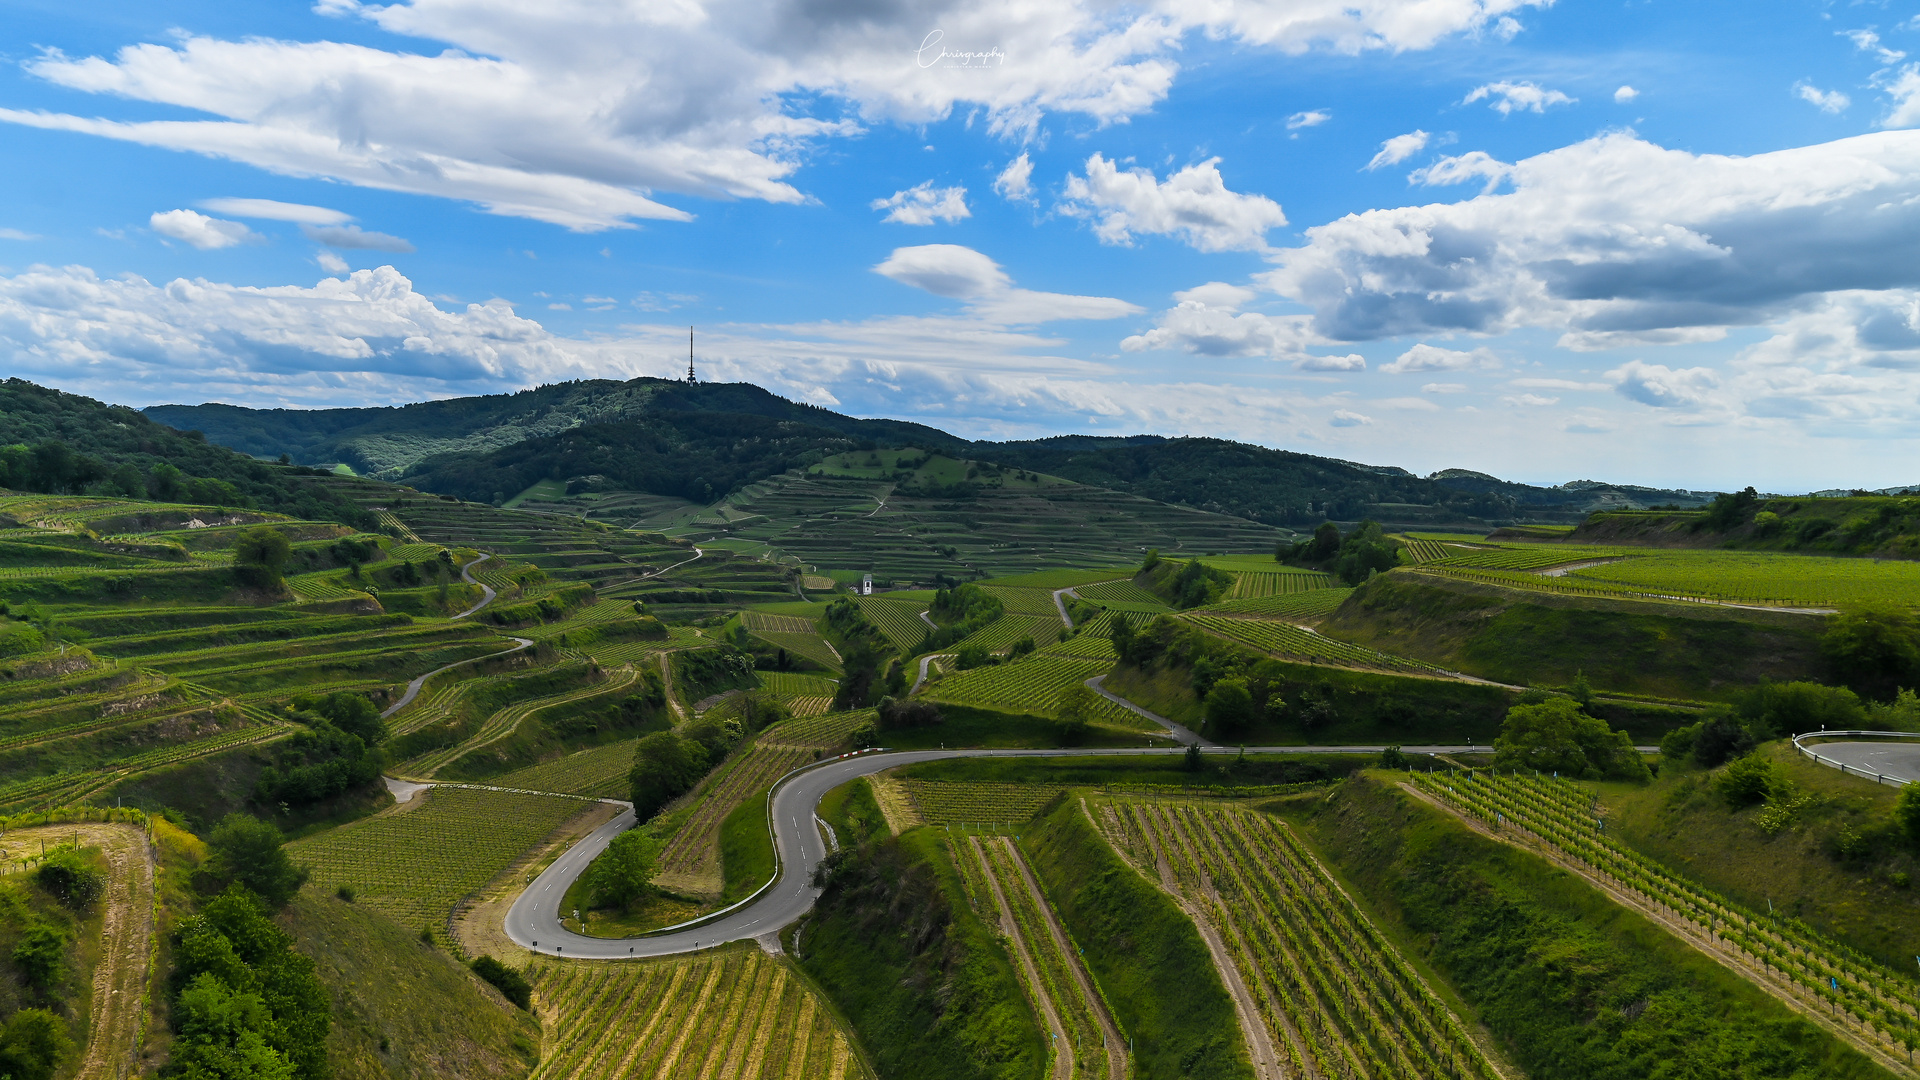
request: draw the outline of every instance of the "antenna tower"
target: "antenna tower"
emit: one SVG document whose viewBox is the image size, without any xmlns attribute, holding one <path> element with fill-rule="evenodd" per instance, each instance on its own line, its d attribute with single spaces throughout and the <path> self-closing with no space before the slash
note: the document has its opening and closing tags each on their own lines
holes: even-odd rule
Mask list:
<svg viewBox="0 0 1920 1080">
<path fill-rule="evenodd" d="M 697 382 L 694 366 L 694 330 L 690 325 L 689 332 L 689 361 L 686 382 L 691 385 Z"/>
</svg>

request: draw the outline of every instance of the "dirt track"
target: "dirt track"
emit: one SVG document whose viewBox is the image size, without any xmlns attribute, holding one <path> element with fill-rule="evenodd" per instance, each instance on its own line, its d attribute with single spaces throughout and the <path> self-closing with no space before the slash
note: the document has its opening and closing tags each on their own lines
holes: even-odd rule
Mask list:
<svg viewBox="0 0 1920 1080">
<path fill-rule="evenodd" d="M 967 838 L 997 907 L 1001 932 L 1008 938 L 1046 1027 L 1049 1045 L 1055 1056 L 1052 1074 L 1057 1080 L 1068 1080 L 1074 1072 L 1075 1058 L 1072 1043 L 1058 1037 L 1057 1033 L 1064 1031 L 1057 1009 L 1046 989 L 1028 945 L 1013 916 L 1008 902 L 978 837 Z"/>
</svg>

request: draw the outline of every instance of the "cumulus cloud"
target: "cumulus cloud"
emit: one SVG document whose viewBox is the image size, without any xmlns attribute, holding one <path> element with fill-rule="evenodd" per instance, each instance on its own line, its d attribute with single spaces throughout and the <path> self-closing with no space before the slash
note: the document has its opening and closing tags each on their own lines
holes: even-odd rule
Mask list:
<svg viewBox="0 0 1920 1080">
<path fill-rule="evenodd" d="M 654 198 L 655 193 L 792 203 L 805 197 L 790 181 L 810 148 L 882 122 L 933 124 L 964 105 L 983 109 L 990 133 L 1031 138 L 1049 113 L 1067 113 L 1106 125 L 1144 113 L 1165 99 L 1179 70 L 1176 58 L 1189 35 L 1284 52 L 1405 52 L 1499 26 L 1510 13 L 1548 0 L 1382 0 L 1358 6 L 1324 0 L 1263 0 L 1231 5 L 1195 5 L 1168 0 L 1128 7 L 1078 0 L 1035 7 L 1017 0 L 942 0 L 879 7 L 776 0 L 745 10 L 720 0 L 630 4 L 504 4 L 491 0 L 320 0 L 320 15 L 356 20 L 424 46 L 417 53 L 346 42 L 186 36 L 81 58 L 49 50 L 27 64 L 29 74 L 66 89 L 187 110 L 191 119 L 119 119 L 38 110 L 0 109 L 0 120 L 203 154 L 281 173 L 468 201 L 487 211 L 587 230 L 627 227 L 640 220 L 688 220 L 689 212 Z M 999 51 L 991 77 L 912 54 L 931 26 L 941 28 L 943 50 Z"/>
<path fill-rule="evenodd" d="M 1623 104 L 1630 103 L 1640 95 L 1640 91 L 1629 85 L 1622 85 L 1613 93 L 1613 99 L 1616 103 Z"/>
<path fill-rule="evenodd" d="M 1023 151 L 1019 156 L 1011 161 L 996 177 L 992 186 L 994 191 L 1010 202 L 1033 202 L 1031 177 L 1033 167 L 1027 151 Z"/>
<path fill-rule="evenodd" d="M 1795 96 L 1829 114 L 1837 114 L 1847 109 L 1851 103 L 1849 96 L 1839 90 L 1823 91 L 1804 81 L 1794 84 L 1792 89 Z"/>
<path fill-rule="evenodd" d="M 1527 377 L 1508 380 L 1509 384 L 1520 388 L 1553 389 L 1572 391 L 1605 391 L 1612 388 L 1612 384 L 1603 382 L 1586 382 L 1566 379 L 1552 378 Z"/>
<path fill-rule="evenodd" d="M 1358 354 L 1334 355 L 1315 355 L 1310 354 L 1301 356 L 1293 363 L 1298 370 L 1318 372 L 1352 372 L 1365 370 L 1367 365 L 1363 357 Z"/>
<path fill-rule="evenodd" d="M 1697 409 L 1709 404 L 1711 394 L 1720 386 L 1720 378 L 1711 368 L 1699 367 L 1678 370 L 1634 360 L 1606 374 L 1614 381 L 1615 391 L 1629 400 L 1661 409 Z"/>
<path fill-rule="evenodd" d="M 1848 38 L 1855 46 L 1858 51 L 1874 53 L 1880 63 L 1888 65 L 1897 63 L 1905 58 L 1907 54 L 1903 51 L 1891 49 L 1882 44 L 1880 36 L 1871 28 L 1836 32 L 1841 36 Z"/>
<path fill-rule="evenodd" d="M 350 266 L 345 259 L 332 251 L 322 249 L 316 253 L 315 261 L 324 270 L 330 274 L 345 274 L 350 272 Z"/>
<path fill-rule="evenodd" d="M 1392 137 L 1382 142 L 1381 148 L 1365 167 L 1367 171 L 1398 164 L 1424 149 L 1427 145 L 1430 137 L 1428 133 L 1423 130 L 1416 129 L 1415 131 Z"/>
<path fill-rule="evenodd" d="M 263 239 L 242 223 L 213 218 L 185 208 L 151 214 L 149 221 L 150 228 L 160 235 L 185 242 L 198 249 L 215 250 Z"/>
<path fill-rule="evenodd" d="M 1880 122 L 1880 126 L 1887 128 L 1905 128 L 1920 125 L 1920 65 L 1907 65 L 1889 76 L 1877 80 L 1877 84 L 1887 93 L 1891 101 L 1888 113 Z"/>
<path fill-rule="evenodd" d="M 1323 110 L 1309 110 L 1295 113 L 1288 117 L 1285 127 L 1290 131 L 1317 126 L 1330 120 L 1333 116 L 1330 112 Z"/>
<path fill-rule="evenodd" d="M 1468 388 L 1466 385 L 1458 383 L 1427 383 L 1422 386 L 1422 392 L 1430 394 L 1449 394 L 1465 392 Z"/>
<path fill-rule="evenodd" d="M 987 255 L 961 245 L 935 244 L 897 248 L 888 258 L 873 268 L 876 273 L 938 296 L 968 301 L 970 313 L 998 324 L 1023 325 L 1059 320 L 1115 318 L 1140 312 L 1139 306 L 1113 298 L 1041 292 L 1015 288 L 1009 275 Z"/>
<path fill-rule="evenodd" d="M 1398 374 L 1497 368 L 1500 360 L 1489 350 L 1483 347 L 1470 351 L 1450 350 L 1418 342 L 1393 361 L 1379 368 L 1383 373 Z"/>
<path fill-rule="evenodd" d="M 1527 393 L 1523 394 L 1504 396 L 1500 399 L 1503 403 L 1524 408 L 1538 408 L 1550 406 L 1557 404 L 1561 398 L 1555 397 L 1548 397 Z"/>
<path fill-rule="evenodd" d="M 1408 176 L 1409 183 L 1427 186 L 1446 186 L 1477 180 L 1484 181 L 1483 193 L 1490 192 L 1511 175 L 1514 167 L 1498 160 L 1482 151 L 1471 151 L 1465 154 L 1444 157 L 1430 165 L 1413 171 Z"/>
<path fill-rule="evenodd" d="M 1215 158 L 1183 168 L 1159 182 L 1150 170 L 1136 167 L 1124 171 L 1097 152 L 1087 160 L 1085 176 L 1069 174 L 1062 211 L 1092 221 L 1095 233 L 1104 244 L 1131 245 L 1135 234 L 1173 235 L 1200 251 L 1267 250 L 1266 231 L 1288 223 L 1280 205 L 1264 196 L 1228 191 Z"/>
<path fill-rule="evenodd" d="M 1212 308 L 1228 311 L 1232 311 L 1254 299 L 1260 294 L 1255 289 L 1215 281 L 1174 293 L 1175 302 L 1193 302 Z"/>
<path fill-rule="evenodd" d="M 302 231 L 308 239 L 335 248 L 375 250 L 397 253 L 412 253 L 417 249 L 407 240 L 381 232 L 365 231 L 354 225 L 328 226 L 303 225 Z"/>
<path fill-rule="evenodd" d="M 1489 107 L 1506 117 L 1517 111 L 1530 111 L 1539 115 L 1549 106 L 1571 104 L 1578 100 L 1558 91 L 1541 87 L 1529 81 L 1512 82 L 1502 81 L 1478 86 L 1463 99 L 1462 104 L 1469 104 L 1484 100 L 1489 100 Z"/>
<path fill-rule="evenodd" d="M 932 225 L 937 221 L 953 223 L 971 216 L 965 201 L 966 190 L 962 185 L 935 189 L 932 181 L 926 181 L 912 188 L 897 192 L 889 197 L 877 199 L 870 203 L 870 210 L 889 209 L 889 213 L 883 218 L 885 222 L 920 226 Z"/>
<path fill-rule="evenodd" d="M 1274 252 L 1277 269 L 1256 276 L 1255 283 L 1313 311 L 1313 331 L 1330 342 L 1451 333 L 1494 334 L 1529 326 L 1593 335 L 1677 334 L 1696 339 L 1728 327 L 1765 323 L 1828 291 L 1920 287 L 1920 265 L 1904 256 L 1920 239 L 1920 132 L 1897 130 L 1746 157 L 1668 151 L 1624 132 L 1606 135 L 1520 161 L 1511 167 L 1512 191 L 1458 202 L 1367 211 L 1308 229 L 1304 246 Z"/>
<path fill-rule="evenodd" d="M 1373 424 L 1373 418 L 1350 410 L 1342 409 L 1334 412 L 1332 417 L 1329 421 L 1330 425 L 1336 427 L 1351 427 Z"/>
<path fill-rule="evenodd" d="M 221 197 L 203 200 L 198 204 L 201 208 L 235 217 L 284 221 L 319 226 L 336 226 L 352 221 L 353 217 L 343 212 L 325 207 L 254 198 Z"/>
</svg>

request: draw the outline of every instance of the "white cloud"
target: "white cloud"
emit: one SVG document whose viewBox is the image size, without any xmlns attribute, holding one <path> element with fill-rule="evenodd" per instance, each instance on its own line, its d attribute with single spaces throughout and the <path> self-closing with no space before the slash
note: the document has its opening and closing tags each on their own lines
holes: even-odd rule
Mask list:
<svg viewBox="0 0 1920 1080">
<path fill-rule="evenodd" d="M 316 253 L 315 260 L 320 267 L 330 274 L 346 274 L 350 272 L 350 266 L 345 259 L 334 252 L 326 249 L 321 249 Z"/>
<path fill-rule="evenodd" d="M 1288 117 L 1285 127 L 1290 131 L 1317 126 L 1330 120 L 1333 116 L 1330 112 L 1323 110 L 1310 110 L 1295 113 Z"/>
<path fill-rule="evenodd" d="M 1465 392 L 1468 388 L 1465 384 L 1456 383 L 1427 383 L 1422 386 L 1422 392 L 1432 394 L 1449 394 Z"/>
<path fill-rule="evenodd" d="M 900 191 L 887 198 L 877 199 L 870 203 L 870 210 L 890 209 L 883 221 L 908 225 L 927 226 L 939 221 L 953 223 L 971 216 L 965 201 L 966 190 L 962 185 L 935 189 L 932 181 L 926 181 L 912 188 Z"/>
<path fill-rule="evenodd" d="M 1349 410 L 1342 409 L 1335 411 L 1329 422 L 1332 427 L 1351 427 L 1373 424 L 1372 417 Z"/>
<path fill-rule="evenodd" d="M 1613 99 L 1616 103 L 1623 104 L 1630 103 L 1640 95 L 1640 91 L 1629 85 L 1622 85 L 1613 93 Z"/>
<path fill-rule="evenodd" d="M 1019 156 L 1011 161 L 996 177 L 992 186 L 994 191 L 1009 201 L 1020 202 L 1033 202 L 1031 177 L 1033 167 L 1027 151 L 1023 151 Z"/>
<path fill-rule="evenodd" d="M 1537 114 L 1544 112 L 1545 108 L 1556 105 L 1572 104 L 1578 100 L 1559 91 L 1543 88 L 1529 81 L 1512 82 L 1503 80 L 1478 86 L 1463 99 L 1462 104 L 1469 104 L 1482 100 L 1489 100 L 1491 108 L 1506 117 L 1517 111 L 1530 111 Z"/>
<path fill-rule="evenodd" d="M 546 305 L 548 310 L 559 311 L 569 311 L 573 310 L 571 304 L 564 302 L 551 302 Z"/>
<path fill-rule="evenodd" d="M 1613 384 L 1602 382 L 1587 382 L 1565 379 L 1528 377 L 1509 380 L 1509 384 L 1520 388 L 1543 389 L 1553 389 L 1571 391 L 1605 391 L 1613 388 Z"/>
<path fill-rule="evenodd" d="M 1288 222 L 1279 204 L 1264 196 L 1229 192 L 1218 169 L 1219 157 L 1185 167 L 1159 182 L 1150 170 L 1138 167 L 1124 171 L 1097 152 L 1087 160 L 1085 177 L 1069 173 L 1062 212 L 1094 221 L 1094 232 L 1104 244 L 1131 245 L 1134 233 L 1176 236 L 1199 251 L 1267 250 L 1265 233 Z"/>
<path fill-rule="evenodd" d="M 986 255 L 961 245 L 938 244 L 898 248 L 873 271 L 899 282 L 944 297 L 969 301 L 968 312 L 998 325 L 1025 325 L 1058 320 L 1115 318 L 1140 312 L 1141 308 L 1120 299 L 1041 292 L 1015 288 L 1010 277 Z"/>
<path fill-rule="evenodd" d="M 1676 340 L 1705 340 L 1729 327 L 1768 322 L 1812 297 L 1838 290 L 1920 287 L 1920 265 L 1905 256 L 1920 239 L 1920 132 L 1898 130 L 1746 157 L 1669 151 L 1624 133 L 1609 134 L 1520 161 L 1511 167 L 1512 192 L 1456 202 L 1367 211 L 1307 229 L 1305 245 L 1274 252 L 1277 269 L 1255 276 L 1255 283 L 1313 311 L 1313 332 L 1329 342 L 1459 333 L 1490 335 L 1530 326 L 1584 335 L 1673 334 Z M 1613 337 L 1585 344 L 1612 348 L 1626 339 Z"/>
<path fill-rule="evenodd" d="M 1208 307 L 1232 312 L 1257 297 L 1259 292 L 1251 288 L 1216 281 L 1173 293 L 1175 301 L 1180 303 L 1193 302 Z"/>
<path fill-rule="evenodd" d="M 280 173 L 474 202 L 487 211 L 591 231 L 691 216 L 653 193 L 794 203 L 806 198 L 790 181 L 811 148 L 880 123 L 931 124 L 969 106 L 982 109 L 992 135 L 1033 137 L 1047 114 L 1065 112 L 1104 126 L 1147 112 L 1168 97 L 1186 38 L 1203 36 L 1281 52 L 1405 52 L 1500 26 L 1509 13 L 1547 0 L 1376 0 L 1356 7 L 1336 0 L 1263 0 L 1231 5 L 1197 5 L 1170 0 L 1130 7 L 1083 0 L 1036 6 L 1017 0 L 940 0 L 878 7 L 778 0 L 748 7 L 711 0 L 618 4 L 509 4 L 491 0 L 319 0 L 321 15 L 367 21 L 418 48 L 410 53 L 342 42 L 171 36 L 166 44 L 131 44 L 108 56 L 70 57 L 52 50 L 27 63 L 29 74 L 64 88 L 177 108 L 193 118 L 148 121 L 6 108 L 0 120 L 204 154 Z M 985 73 L 913 54 L 932 26 L 949 52 L 997 51 L 1002 61 Z"/>
<path fill-rule="evenodd" d="M 0 239 L 20 241 L 28 241 L 41 239 L 38 235 L 12 228 L 0 228 Z"/>
<path fill-rule="evenodd" d="M 1504 403 L 1518 407 L 1531 408 L 1545 407 L 1557 404 L 1561 398 L 1555 397 L 1546 397 L 1527 393 L 1517 395 L 1503 396 L 1500 400 Z"/>
<path fill-rule="evenodd" d="M 1305 371 L 1324 372 L 1352 372 L 1365 370 L 1367 365 L 1363 357 L 1358 354 L 1344 355 L 1302 355 L 1293 363 L 1296 369 Z"/>
<path fill-rule="evenodd" d="M 237 217 L 284 221 L 320 226 L 341 225 L 353 220 L 352 216 L 330 208 L 265 199 L 222 197 L 203 200 L 197 205 L 204 209 Z"/>
<path fill-rule="evenodd" d="M 302 225 L 302 232 L 308 239 L 336 248 L 385 251 L 396 253 L 411 253 L 416 250 L 411 243 L 401 238 L 384 233 L 365 231 L 354 225 L 332 226 Z"/>
<path fill-rule="evenodd" d="M 1383 373 L 1392 374 L 1498 368 L 1500 364 L 1498 358 L 1489 350 L 1483 347 L 1470 351 L 1449 350 L 1419 342 L 1380 369 Z"/>
<path fill-rule="evenodd" d="M 1382 141 L 1381 148 L 1365 167 L 1367 171 L 1398 164 L 1424 149 L 1431 138 L 1425 130 L 1417 130 Z"/>
<path fill-rule="evenodd" d="M 1888 48 L 1883 45 L 1878 34 L 1869 28 L 1856 30 L 1836 32 L 1841 36 L 1848 38 L 1855 46 L 1858 51 L 1874 53 L 1878 62 L 1888 65 L 1895 64 L 1907 57 L 1905 52 Z"/>
<path fill-rule="evenodd" d="M 1483 193 L 1491 192 L 1512 174 L 1514 166 L 1499 161 L 1482 151 L 1475 150 L 1462 155 L 1444 157 L 1430 165 L 1413 171 L 1408 176 L 1409 183 L 1427 186 L 1446 186 L 1474 180 L 1484 180 Z"/>
<path fill-rule="evenodd" d="M 1720 385 L 1719 377 L 1709 368 L 1699 367 L 1676 370 L 1635 360 L 1607 373 L 1608 377 L 1614 380 L 1616 392 L 1632 401 L 1658 408 L 1693 410 L 1709 404 L 1710 396 Z"/>
<path fill-rule="evenodd" d="M 1214 306 L 1197 299 L 1181 299 L 1177 305 L 1159 316 L 1153 329 L 1121 340 L 1123 351 L 1136 352 L 1152 349 L 1177 348 L 1192 353 L 1211 356 L 1243 356 L 1300 357 L 1311 338 L 1306 331 L 1304 317 L 1273 317 L 1259 313 L 1237 313 L 1230 307 Z"/>
<path fill-rule="evenodd" d="M 185 242 L 198 249 L 209 250 L 224 248 L 263 239 L 242 223 L 212 218 L 192 210 L 178 209 L 151 214 L 149 224 L 153 231 L 163 236 Z"/>
<path fill-rule="evenodd" d="M 1410 397 L 1398 397 L 1376 400 L 1373 405 L 1404 411 L 1433 412 L 1441 411 L 1441 407 L 1432 401 L 1424 398 Z"/>
<path fill-rule="evenodd" d="M 1837 114 L 1847 109 L 1851 103 L 1849 96 L 1839 90 L 1823 91 L 1802 80 L 1792 87 L 1793 93 L 1800 99 L 1830 114 Z"/>
<path fill-rule="evenodd" d="M 1880 126 L 1886 128 L 1905 128 L 1920 125 L 1920 65 L 1909 64 L 1890 77 L 1880 79 L 1875 82 L 1891 97 L 1891 106 L 1888 113 L 1880 122 Z"/>
</svg>

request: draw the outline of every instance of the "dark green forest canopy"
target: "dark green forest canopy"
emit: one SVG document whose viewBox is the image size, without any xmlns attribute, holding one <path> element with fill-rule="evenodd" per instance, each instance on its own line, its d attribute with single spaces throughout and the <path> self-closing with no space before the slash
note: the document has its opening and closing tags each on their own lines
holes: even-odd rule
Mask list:
<svg viewBox="0 0 1920 1080">
<path fill-rule="evenodd" d="M 53 494 L 91 494 L 266 510 L 308 519 L 337 521 L 366 529 L 375 524 L 370 514 L 307 479 L 312 471 L 264 463 L 208 441 L 199 431 L 177 431 L 132 409 L 42 387 L 16 378 L 0 383 L 0 487 Z"/>
<path fill-rule="evenodd" d="M 928 426 L 898 421 L 861 419 L 784 399 L 750 383 L 694 384 L 656 379 L 575 381 L 508 394 L 427 402 L 389 409 L 253 410 L 223 405 L 154 405 L 147 414 L 178 427 L 196 427 L 216 441 L 259 456 L 289 455 L 300 464 L 346 463 L 362 472 L 480 501 L 511 495 L 540 480 L 570 481 L 589 477 L 655 494 L 709 501 L 770 474 L 847 448 L 915 447 L 1023 469 L 1278 526 L 1300 526 L 1327 520 L 1574 521 L 1598 505 L 1705 502 L 1705 495 L 1581 482 L 1550 488 L 1514 483 L 1467 470 L 1447 470 L 1424 478 L 1395 467 L 1373 466 L 1212 438 L 1062 436 L 1034 441 L 971 442 Z M 498 470 L 506 475 L 487 481 L 479 476 Z"/>
</svg>

